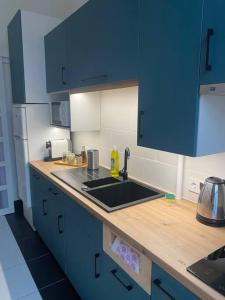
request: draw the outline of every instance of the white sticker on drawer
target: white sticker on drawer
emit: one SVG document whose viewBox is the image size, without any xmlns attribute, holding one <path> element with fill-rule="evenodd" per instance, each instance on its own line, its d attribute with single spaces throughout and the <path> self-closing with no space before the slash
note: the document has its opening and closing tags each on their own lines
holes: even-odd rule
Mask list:
<svg viewBox="0 0 225 300">
<path fill-rule="evenodd" d="M 111 248 L 114 253 L 119 256 L 122 261 L 133 271 L 138 274 L 140 271 L 140 258 L 138 253 L 133 250 L 128 244 L 124 243 L 124 241 L 117 237 L 112 244 Z"/>
</svg>

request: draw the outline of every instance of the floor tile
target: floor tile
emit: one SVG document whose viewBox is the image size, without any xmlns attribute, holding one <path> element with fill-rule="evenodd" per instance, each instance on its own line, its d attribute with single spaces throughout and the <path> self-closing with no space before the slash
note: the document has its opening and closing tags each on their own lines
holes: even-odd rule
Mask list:
<svg viewBox="0 0 225 300">
<path fill-rule="evenodd" d="M 39 292 L 38 291 L 33 293 L 32 293 L 28 295 L 18 299 L 19 300 L 42 300 L 42 298 Z"/>
<path fill-rule="evenodd" d="M 31 238 L 35 236 L 35 233 L 23 216 L 18 216 L 14 214 L 9 214 L 11 215 L 7 215 L 6 218 L 13 233 L 16 239 L 16 240 L 29 238 L 29 237 Z"/>
<path fill-rule="evenodd" d="M 68 280 L 64 280 L 60 282 L 41 290 L 40 291 L 43 300 L 60 300 L 64 299 L 69 300 L 81 300 L 79 296 L 76 292 L 71 285 Z"/>
<path fill-rule="evenodd" d="M 28 261 L 39 257 L 49 253 L 49 251 L 48 249 L 40 238 L 36 232 L 35 236 L 36 237 L 19 240 L 18 239 L 18 244 L 23 255 L 26 261 Z"/>
<path fill-rule="evenodd" d="M 61 279 L 65 278 L 65 274 L 63 273 L 61 269 L 56 262 L 52 255 L 48 254 L 48 255 L 42 257 L 28 262 L 27 263 L 33 277 L 39 289 L 47 286 L 48 285 L 58 281 Z"/>
<path fill-rule="evenodd" d="M 0 216 L 0 228 L 8 226 L 8 224 L 5 217 L 4 216 Z"/>
<path fill-rule="evenodd" d="M 37 289 L 37 288 L 26 264 L 24 264 L 9 269 L 5 271 L 0 271 L 0 291 L 1 299 L 9 299 L 14 300 L 30 294 L 38 290 Z"/>
<path fill-rule="evenodd" d="M 0 239 L 1 243 L 0 250 L 0 265 L 2 269 L 6 270 L 20 264 L 24 264 L 25 262 L 18 245 L 9 227 L 7 226 L 5 227 L 0 228 Z"/>
</svg>

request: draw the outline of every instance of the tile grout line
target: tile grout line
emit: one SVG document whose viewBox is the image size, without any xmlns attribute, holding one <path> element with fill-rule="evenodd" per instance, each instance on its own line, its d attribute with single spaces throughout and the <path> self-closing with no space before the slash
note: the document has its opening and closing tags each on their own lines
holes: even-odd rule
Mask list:
<svg viewBox="0 0 225 300">
<path fill-rule="evenodd" d="M 45 289 L 55 285 L 61 282 L 66 281 L 66 278 L 65 277 L 61 279 L 47 285 L 41 288 L 39 288 L 39 291 L 43 291 Z"/>
<path fill-rule="evenodd" d="M 39 290 L 37 289 L 33 291 L 32 292 L 22 296 L 23 297 L 15 298 L 15 300 L 22 300 L 28 296 L 29 296 L 35 293 L 39 292 Z"/>
<path fill-rule="evenodd" d="M 10 228 L 11 232 L 24 259 L 24 265 L 26 265 L 29 271 L 30 275 L 35 283 L 36 289 L 28 294 L 21 296 L 23 297 L 15 298 L 15 300 L 22 300 L 28 296 L 31 295 L 36 292 L 42 297 L 41 293 L 46 293 L 46 291 L 57 288 L 57 284 L 59 284 L 67 281 L 68 280 L 64 272 L 63 273 L 60 279 L 59 279 L 44 286 L 40 288 L 39 288 L 37 284 L 37 280 L 33 277 L 29 264 L 36 261 L 38 264 L 37 260 L 41 259 L 48 256 L 52 256 L 50 251 L 47 246 L 46 248 L 48 252 L 45 253 L 36 257 L 28 259 L 25 259 L 22 244 L 23 246 L 23 241 L 27 241 L 31 240 L 40 239 L 42 243 L 46 246 L 46 245 L 41 239 L 38 234 L 33 236 L 29 236 L 29 235 L 25 236 L 25 238 L 21 236 L 18 237 L 15 233 L 17 232 L 17 225 L 19 228 L 20 224 L 20 220 L 18 220 L 18 224 L 13 224 L 11 228 L 10 221 L 6 218 L 5 217 L 7 226 Z M 21 222 L 21 226 L 24 226 Z"/>
<path fill-rule="evenodd" d="M 34 258 L 29 259 L 25 260 L 28 264 L 29 263 L 42 258 L 46 256 L 50 255 L 50 252 L 43 254 Z"/>
</svg>

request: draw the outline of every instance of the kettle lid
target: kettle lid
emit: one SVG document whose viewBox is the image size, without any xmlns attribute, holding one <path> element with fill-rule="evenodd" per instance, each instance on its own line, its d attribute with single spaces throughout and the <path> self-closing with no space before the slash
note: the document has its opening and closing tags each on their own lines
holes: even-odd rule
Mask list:
<svg viewBox="0 0 225 300">
<path fill-rule="evenodd" d="M 225 184 L 225 183 L 224 179 L 223 179 L 216 177 L 210 177 L 206 179 L 207 184 L 208 183 L 215 184 Z"/>
</svg>

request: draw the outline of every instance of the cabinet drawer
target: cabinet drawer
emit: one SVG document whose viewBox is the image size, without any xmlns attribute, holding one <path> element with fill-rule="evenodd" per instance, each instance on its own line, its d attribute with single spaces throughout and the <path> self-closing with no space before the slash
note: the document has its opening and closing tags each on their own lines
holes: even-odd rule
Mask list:
<svg viewBox="0 0 225 300">
<path fill-rule="evenodd" d="M 152 264 L 151 260 L 133 246 L 128 242 L 121 237 L 113 230 L 104 224 L 103 227 L 103 249 L 121 268 L 136 282 L 150 295 L 151 293 L 151 272 Z M 139 262 L 139 272 L 135 271 L 124 262 L 120 256 L 115 253 L 112 249 L 112 247 L 116 239 L 121 239 L 128 248 L 135 253 L 138 258 Z"/>
<path fill-rule="evenodd" d="M 201 300 L 172 277 L 158 266 L 154 264 L 153 263 L 152 270 L 152 300 L 168 300 L 166 299 L 175 300 L 181 300 L 185 299 L 192 300 Z"/>
</svg>

